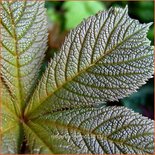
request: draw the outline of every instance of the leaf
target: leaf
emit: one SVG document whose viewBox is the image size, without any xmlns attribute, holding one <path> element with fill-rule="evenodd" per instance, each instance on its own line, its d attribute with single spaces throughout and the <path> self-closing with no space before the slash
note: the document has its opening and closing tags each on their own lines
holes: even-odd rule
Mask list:
<svg viewBox="0 0 155 155">
<path fill-rule="evenodd" d="M 1 72 L 3 83 L 1 81 L 2 89 L 2 107 L 1 112 L 2 128 L 0 134 L 2 139 L 1 149 L 1 153 L 8 154 L 19 154 L 23 140 L 23 133 L 21 121 L 18 117 L 23 109 L 25 105 L 27 100 L 33 89 L 40 65 L 43 58 L 46 47 L 47 33 L 47 25 L 45 13 L 44 4 L 40 2 L 28 2 L 24 1 L 20 2 L 11 2 L 3 1 L 1 5 L 2 9 L 1 21 L 2 25 L 1 30 L 2 37 L 1 66 Z M 39 16 L 40 18 L 36 17 Z"/>
<path fill-rule="evenodd" d="M 7 111 L 7 113 L 12 115 L 12 118 L 13 116 L 16 120 L 17 116 L 16 114 L 18 113 L 18 108 L 16 108 L 14 100 L 14 96 L 11 96 L 13 95 L 9 92 L 9 88 L 7 88 L 4 82 L 0 81 L 1 91 L 1 98 L 2 106 L 1 104 L 2 108 L 2 111 Z"/>
<path fill-rule="evenodd" d="M 57 111 L 63 109 L 84 106 L 96 105 L 98 102 L 115 101 L 128 95 L 137 90 L 147 79 L 152 77 L 153 71 L 153 47 L 150 46 L 150 41 L 146 38 L 146 34 L 151 24 L 141 24 L 136 20 L 130 18 L 127 13 L 127 8 L 123 9 L 117 8 L 112 8 L 108 11 L 101 12 L 85 20 L 76 28 L 70 32 L 63 45 L 58 55 L 52 60 L 32 97 L 31 101 L 26 109 L 25 114 L 30 119 L 51 111 Z"/>
<path fill-rule="evenodd" d="M 2 62 L 2 76 L 5 82 L 10 89 L 12 93 L 16 98 L 16 100 L 21 109 L 23 110 L 30 94 L 31 94 L 35 84 L 40 66 L 41 63 L 44 56 L 44 53 L 46 49 L 47 35 L 47 25 L 45 11 L 43 2 L 33 1 L 34 2 L 26 1 L 18 1 L 16 2 L 2 1 L 2 50 L 1 54 Z"/>
<path fill-rule="evenodd" d="M 32 147 L 31 153 L 41 154 L 45 153 L 58 153 L 60 154 L 64 153 L 68 154 L 73 153 L 86 154 L 142 154 L 153 153 L 153 132 L 154 128 L 153 121 L 146 118 L 126 108 L 122 107 L 107 107 L 105 108 L 80 108 L 71 110 L 67 110 L 62 112 L 57 112 L 41 116 L 39 119 L 32 120 L 27 123 L 29 130 L 29 132 L 27 128 L 25 129 L 29 136 L 27 137 Z M 39 140 L 43 141 L 43 145 L 38 147 Z"/>
<path fill-rule="evenodd" d="M 11 96 L 8 90 L 5 86 L 4 83 L 1 83 L 2 101 L 1 99 L 2 103 L 0 111 L 0 118 L 2 127 L 0 132 L 1 142 L 1 154 L 17 154 L 19 151 L 21 147 L 23 136 L 22 127 L 19 121 L 19 120 L 15 114 L 17 109 L 16 110 L 14 104 L 13 100 L 15 100 Z"/>
<path fill-rule="evenodd" d="M 25 132 L 27 140 L 27 142 L 30 152 L 28 153 L 35 154 L 46 154 L 50 153 L 53 154 L 53 153 L 49 147 L 48 148 L 48 144 L 47 147 L 44 141 L 46 140 L 42 137 L 44 139 L 41 139 L 38 135 L 38 133 L 36 133 L 29 128 L 26 124 L 24 124 Z M 53 143 L 52 140 L 51 143 Z"/>
<path fill-rule="evenodd" d="M 105 8 L 103 4 L 103 3 L 96 1 L 81 1 L 83 2 L 79 1 L 66 1 L 63 6 L 64 9 L 66 10 L 65 15 L 66 24 L 65 25 L 66 29 L 69 30 L 76 27 L 84 18 L 87 18 L 92 15 L 96 13 L 101 10 L 104 10 Z M 80 12 L 79 10 L 80 7 Z M 74 19 L 73 17 L 74 14 Z"/>
<path fill-rule="evenodd" d="M 18 120 L 14 120 L 10 114 L 2 112 L 4 113 L 0 114 L 3 116 L 1 120 L 2 120 L 2 130 L 0 132 L 0 136 L 2 141 L 1 148 L 1 154 L 18 154 L 20 150 L 22 144 L 23 136 L 22 128 L 21 124 L 16 121 Z"/>
</svg>

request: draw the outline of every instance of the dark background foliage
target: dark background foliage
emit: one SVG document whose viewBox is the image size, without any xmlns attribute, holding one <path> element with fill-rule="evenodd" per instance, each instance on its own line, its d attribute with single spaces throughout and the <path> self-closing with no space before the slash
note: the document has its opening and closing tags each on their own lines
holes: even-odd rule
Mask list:
<svg viewBox="0 0 155 155">
<path fill-rule="evenodd" d="M 40 73 L 44 72 L 45 68 L 49 62 L 50 58 L 54 56 L 54 54 L 58 52 L 63 42 L 65 37 L 71 29 L 75 28 L 83 19 L 95 14 L 96 13 L 100 10 L 105 10 L 113 6 L 125 7 L 127 4 L 129 8 L 129 13 L 130 17 L 137 19 L 142 23 L 144 23 L 153 22 L 154 16 L 154 6 L 153 1 L 139 1 L 135 2 L 131 1 L 79 1 L 46 1 L 45 6 L 47 8 L 47 12 L 49 24 L 49 40 L 48 44 L 49 48 L 48 48 L 44 62 Z M 106 104 L 110 105 L 123 105 L 152 119 L 153 119 L 154 115 L 154 81 L 152 77 L 144 86 L 143 86 L 135 93 L 131 94 L 130 96 L 123 99 L 118 102 L 112 102 Z M 154 42 L 154 32 L 153 25 L 152 25 L 148 33 L 148 37 L 151 41 L 152 46 Z"/>
</svg>

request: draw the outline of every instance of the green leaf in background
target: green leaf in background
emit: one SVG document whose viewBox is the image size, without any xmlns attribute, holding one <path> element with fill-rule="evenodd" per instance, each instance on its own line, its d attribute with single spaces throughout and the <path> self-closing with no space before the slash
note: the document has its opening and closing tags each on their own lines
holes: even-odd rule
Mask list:
<svg viewBox="0 0 155 155">
<path fill-rule="evenodd" d="M 154 41 L 154 28 L 155 27 L 151 26 L 149 31 L 148 32 L 148 38 L 151 40 L 153 41 L 151 42 L 153 45 Z"/>
<path fill-rule="evenodd" d="M 103 11 L 105 9 L 105 5 L 104 7 L 103 3 L 96 1 L 68 1 L 64 3 L 64 6 L 63 6 L 66 11 L 65 15 L 66 21 L 66 25 L 65 25 L 67 30 L 74 28 L 84 19 L 82 18 L 86 18 L 89 17 L 89 16 L 94 14 L 101 10 Z"/>
<path fill-rule="evenodd" d="M 50 22 L 58 22 L 60 19 L 60 15 L 57 13 L 56 12 L 53 8 L 49 8 L 51 9 L 47 9 L 47 15 Z"/>
<path fill-rule="evenodd" d="M 55 22 L 53 23 L 57 22 L 61 22 L 62 18 L 61 20 L 61 15 L 57 10 L 56 8 L 61 8 L 62 2 L 60 1 L 46 1 L 45 4 L 45 8 L 47 8 L 47 14 L 48 20 L 51 22 Z"/>
<path fill-rule="evenodd" d="M 139 4 L 138 7 L 135 8 L 136 14 L 137 15 L 146 22 L 150 22 L 154 17 L 153 11 L 152 13 L 154 7 L 153 2 L 153 1 L 148 2 L 146 1 L 141 1 L 136 4 Z"/>
<path fill-rule="evenodd" d="M 138 2 L 128 2 L 129 4 L 129 8 L 133 8 L 131 9 L 130 10 L 130 14 L 132 14 L 132 17 L 137 18 L 141 21 L 139 22 L 153 22 L 154 20 L 154 2 L 152 1 L 140 1 Z M 153 24 L 150 28 L 148 35 L 148 37 L 152 42 L 152 46 L 154 43 L 154 29 Z"/>
<path fill-rule="evenodd" d="M 127 97 L 121 100 L 122 104 L 127 107 L 134 110 L 136 112 L 142 113 L 142 108 L 138 108 L 141 107 L 146 106 L 146 104 L 149 104 L 149 101 L 147 100 L 151 99 L 147 97 L 153 95 L 154 91 L 154 88 L 152 84 L 149 85 L 146 85 L 142 87 L 141 88 L 139 91 L 133 94 L 129 97 Z"/>
</svg>

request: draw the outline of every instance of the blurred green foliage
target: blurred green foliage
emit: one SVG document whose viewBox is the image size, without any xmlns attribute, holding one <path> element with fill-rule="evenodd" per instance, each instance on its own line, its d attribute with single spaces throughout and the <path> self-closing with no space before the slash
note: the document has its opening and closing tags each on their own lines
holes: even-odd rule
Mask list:
<svg viewBox="0 0 155 155">
<path fill-rule="evenodd" d="M 68 1 L 66 2 L 65 2 L 63 7 L 66 11 L 65 16 L 66 23 L 65 27 L 68 31 L 69 30 L 77 26 L 83 19 L 84 18 L 86 18 L 96 13 L 101 10 L 104 10 L 105 9 L 104 5 L 105 4 L 98 1 Z"/>
<path fill-rule="evenodd" d="M 129 108 L 134 110 L 136 112 L 142 113 L 142 114 L 147 116 L 151 118 L 153 118 L 153 104 L 154 89 L 153 80 L 150 80 L 147 84 L 143 86 L 135 93 L 134 93 L 128 97 L 125 98 L 121 100 L 121 103 L 125 106 Z"/>
<path fill-rule="evenodd" d="M 65 30 L 69 30 L 75 28 L 83 19 L 95 14 L 96 13 L 101 10 L 105 10 L 104 3 L 103 3 L 99 1 L 74 1 L 58 2 L 54 2 L 46 1 L 45 7 L 47 8 L 47 14 L 50 21 L 55 22 L 60 24 L 62 29 Z"/>
<path fill-rule="evenodd" d="M 100 10 L 102 11 L 107 9 L 111 7 L 112 6 L 125 7 L 127 4 L 129 8 L 129 14 L 131 18 L 137 19 L 142 23 L 146 23 L 153 22 L 154 20 L 154 2 L 152 1 L 129 1 L 123 0 L 125 1 L 46 1 L 45 7 L 47 8 L 47 13 L 49 21 L 53 24 L 57 23 L 60 27 L 60 33 L 67 31 L 77 26 L 83 19 L 95 14 L 96 13 Z M 134 111 L 142 113 L 143 115 L 148 117 L 153 118 L 154 108 L 154 83 L 153 78 L 148 81 L 146 85 L 142 86 L 138 91 L 138 92 L 132 94 L 124 99 L 123 99 L 118 102 L 109 103 L 109 105 L 123 105 L 128 107 L 134 110 Z M 154 42 L 154 28 L 152 24 L 148 33 L 148 37 L 151 41 L 152 46 Z M 49 51 L 51 52 L 51 48 Z M 45 64 L 44 67 L 42 68 L 45 68 Z M 47 64 L 47 62 L 44 63 Z"/>
<path fill-rule="evenodd" d="M 135 2 L 131 4 L 130 2 L 130 8 L 134 8 L 132 9 L 131 9 L 130 13 L 133 14 L 135 14 L 135 18 L 136 16 L 142 23 L 144 22 L 148 23 L 149 22 L 154 22 L 154 5 L 153 3 L 155 2 L 151 1 L 142 1 L 135 3 Z M 148 33 L 148 38 L 152 41 L 152 45 L 154 42 L 154 28 L 153 23 Z"/>
<path fill-rule="evenodd" d="M 74 1 L 46 1 L 45 6 L 47 9 L 48 20 L 54 23 L 59 23 L 60 27 L 61 27 L 61 31 L 69 30 L 77 26 L 83 19 L 88 17 L 91 15 L 93 15 L 99 11 L 102 10 L 102 11 L 111 7 L 111 6 L 124 7 L 128 4 L 129 9 L 129 13 L 131 17 L 136 18 L 141 22 L 144 23 L 153 22 L 154 20 L 154 2 L 152 1 L 135 1 L 137 2 L 131 1 L 122 1 Z M 154 29 L 153 25 L 152 25 L 148 33 L 148 38 L 152 41 L 152 45 L 154 42 Z"/>
</svg>

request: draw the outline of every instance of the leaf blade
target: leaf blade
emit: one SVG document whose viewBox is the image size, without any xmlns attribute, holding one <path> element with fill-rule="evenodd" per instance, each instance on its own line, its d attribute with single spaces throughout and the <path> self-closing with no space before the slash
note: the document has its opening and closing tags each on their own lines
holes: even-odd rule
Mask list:
<svg viewBox="0 0 155 155">
<path fill-rule="evenodd" d="M 2 61 L 1 60 L 2 68 L 1 72 L 3 78 L 8 86 L 11 90 L 14 95 L 20 107 L 21 111 L 24 109 L 27 100 L 33 89 L 34 89 L 35 81 L 38 75 L 38 71 L 40 67 L 46 49 L 47 35 L 47 23 L 45 14 L 44 3 L 40 2 L 33 1 L 33 2 L 28 1 L 16 2 L 10 2 L 2 1 L 2 51 L 1 55 Z M 40 18 L 36 17 L 40 15 Z"/>
<path fill-rule="evenodd" d="M 37 119 L 31 121 L 27 124 L 31 128 L 43 138 L 46 139 L 47 144 L 54 148 L 54 153 L 78 153 L 109 154 L 117 153 L 132 154 L 138 154 L 153 153 L 154 144 L 153 139 L 153 131 L 154 133 L 153 125 L 153 121 L 146 118 L 126 108 L 122 107 L 107 107 L 105 108 L 87 108 L 85 109 L 79 108 L 71 110 L 67 110 L 62 112 L 57 112 L 41 116 Z M 51 142 L 54 141 L 54 143 Z"/>
<path fill-rule="evenodd" d="M 75 29 L 71 31 L 64 43 L 58 56 L 53 59 L 49 65 L 26 110 L 25 114 L 33 117 L 37 117 L 37 115 L 43 111 L 50 111 L 49 108 L 55 112 L 64 108 L 69 108 L 81 106 L 90 106 L 97 102 L 114 101 L 126 96 L 134 91 L 145 82 L 148 78 L 152 77 L 153 69 L 153 47 L 150 46 L 150 42 L 146 37 L 146 33 L 150 25 L 151 24 L 141 24 L 136 20 L 130 19 L 127 13 L 127 8 L 124 9 L 112 8 L 109 11 L 101 12 L 96 15 L 91 17 L 84 21 Z"/>
<path fill-rule="evenodd" d="M 30 152 L 28 153 L 35 154 L 42 154 L 40 153 L 46 154 L 48 153 L 53 154 L 52 147 L 51 147 L 47 144 L 45 139 L 44 138 L 39 136 L 39 134 L 38 134 L 31 129 L 28 125 L 24 124 L 23 125 L 24 129 L 26 137 L 27 137 L 27 143 L 29 146 L 28 145 Z"/>
<path fill-rule="evenodd" d="M 8 128 L 5 128 L 5 130 L 2 130 L 0 134 L 1 138 L 2 138 L 1 153 L 4 154 L 16 154 L 20 153 L 20 151 L 22 143 L 21 143 L 23 139 L 22 134 L 23 134 L 22 132 L 22 128 L 21 124 L 19 124 L 15 121 L 9 121 L 7 123 Z M 8 120 L 11 118 L 9 116 L 9 119 Z M 6 119 L 6 116 L 5 117 Z"/>
<path fill-rule="evenodd" d="M 17 119 L 17 115 L 19 111 L 19 107 L 17 106 L 15 106 L 15 98 L 11 93 L 7 87 L 3 81 L 2 83 L 2 79 L 0 83 L 1 85 L 1 92 L 2 98 L 1 96 L 2 106 L 2 110 L 4 107 L 4 111 L 7 111 L 7 113 L 13 115 L 11 116 L 15 118 L 13 119 Z"/>
<path fill-rule="evenodd" d="M 10 95 L 9 88 L 8 89 L 2 81 L 1 82 L 1 92 L 2 97 L 1 99 L 2 103 L 0 113 L 0 118 L 2 127 L 0 131 L 1 143 L 1 153 L 4 154 L 16 154 L 20 153 L 21 146 L 23 138 L 22 127 L 21 123 L 19 121 L 19 117 L 18 119 L 17 114 L 19 109 L 16 109 L 19 107 L 16 107 L 14 101 L 14 97 Z"/>
</svg>

